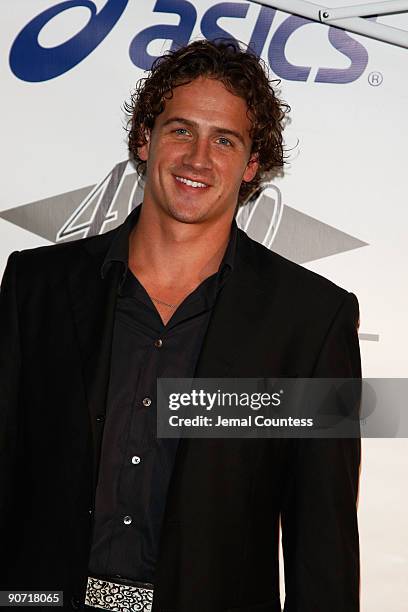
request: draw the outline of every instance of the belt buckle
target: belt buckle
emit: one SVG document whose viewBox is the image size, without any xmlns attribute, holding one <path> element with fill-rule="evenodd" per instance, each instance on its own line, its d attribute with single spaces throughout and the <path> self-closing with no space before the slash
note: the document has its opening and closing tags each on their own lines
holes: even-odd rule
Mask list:
<svg viewBox="0 0 408 612">
<path fill-rule="evenodd" d="M 153 588 L 148 588 L 147 585 L 139 586 L 131 584 L 123 584 L 104 579 L 92 577 L 88 577 L 85 600 L 86 605 L 114 612 L 151 612 L 153 599 Z"/>
</svg>

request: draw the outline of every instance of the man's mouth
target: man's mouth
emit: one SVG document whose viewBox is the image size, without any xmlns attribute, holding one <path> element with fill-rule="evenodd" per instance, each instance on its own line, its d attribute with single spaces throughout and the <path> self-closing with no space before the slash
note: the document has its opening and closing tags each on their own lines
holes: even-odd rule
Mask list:
<svg viewBox="0 0 408 612">
<path fill-rule="evenodd" d="M 209 186 L 209 185 L 205 183 L 200 181 L 196 181 L 179 176 L 175 176 L 175 179 L 180 182 L 190 187 L 197 188 L 204 188 Z"/>
</svg>

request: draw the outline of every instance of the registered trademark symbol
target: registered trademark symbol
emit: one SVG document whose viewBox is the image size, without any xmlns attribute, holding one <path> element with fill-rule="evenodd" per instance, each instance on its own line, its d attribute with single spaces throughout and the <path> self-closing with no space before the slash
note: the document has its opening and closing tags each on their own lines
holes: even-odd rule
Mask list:
<svg viewBox="0 0 408 612">
<path fill-rule="evenodd" d="M 368 81 L 370 85 L 376 87 L 380 85 L 383 81 L 383 76 L 381 72 L 377 71 L 373 71 L 369 73 L 368 77 Z"/>
</svg>

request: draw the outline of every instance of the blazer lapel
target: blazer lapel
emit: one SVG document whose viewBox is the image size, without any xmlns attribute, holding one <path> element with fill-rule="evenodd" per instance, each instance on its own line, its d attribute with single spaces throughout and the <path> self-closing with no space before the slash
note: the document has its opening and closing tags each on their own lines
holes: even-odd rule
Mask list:
<svg viewBox="0 0 408 612">
<path fill-rule="evenodd" d="M 70 267 L 69 280 L 70 296 L 72 309 L 77 331 L 78 342 L 80 350 L 83 375 L 88 405 L 93 444 L 93 460 L 94 491 L 97 481 L 97 475 L 106 407 L 106 400 L 110 374 L 110 361 L 117 291 L 121 269 L 119 265 L 113 265 L 103 280 L 101 276 L 101 268 L 103 260 L 110 242 L 107 238 L 112 238 L 113 231 L 110 236 L 108 234 L 84 243 L 84 248 L 89 252 L 83 253 L 78 265 Z"/>
<path fill-rule="evenodd" d="M 259 271 L 251 255 L 251 243 L 244 232 L 239 230 L 237 245 L 236 258 L 232 275 L 221 292 L 217 299 L 200 355 L 194 377 L 231 377 L 245 375 L 239 373 L 248 371 L 259 372 L 253 375 L 258 377 L 263 357 L 252 350 L 248 350 L 256 341 L 256 328 L 254 324 L 258 319 L 264 303 L 264 291 Z"/>
</svg>

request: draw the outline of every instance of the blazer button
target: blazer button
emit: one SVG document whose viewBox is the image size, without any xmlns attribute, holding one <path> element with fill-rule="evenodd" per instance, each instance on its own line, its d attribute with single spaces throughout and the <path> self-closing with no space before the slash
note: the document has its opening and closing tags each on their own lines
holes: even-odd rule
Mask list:
<svg viewBox="0 0 408 612">
<path fill-rule="evenodd" d="M 78 610 L 81 608 L 81 604 L 79 599 L 75 597 L 72 597 L 70 602 L 72 609 L 77 610 Z"/>
<path fill-rule="evenodd" d="M 99 423 L 103 423 L 105 419 L 105 416 L 103 415 L 98 415 L 96 418 L 96 422 Z"/>
</svg>

